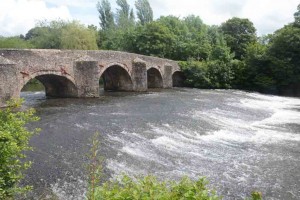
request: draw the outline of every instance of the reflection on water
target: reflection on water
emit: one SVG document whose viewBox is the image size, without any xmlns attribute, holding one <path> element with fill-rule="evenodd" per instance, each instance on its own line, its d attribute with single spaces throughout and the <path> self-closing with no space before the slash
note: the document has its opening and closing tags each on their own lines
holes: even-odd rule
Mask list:
<svg viewBox="0 0 300 200">
<path fill-rule="evenodd" d="M 83 199 L 86 185 L 85 174 L 86 153 L 89 149 L 88 140 L 96 131 L 100 131 L 101 152 L 105 159 L 105 179 L 116 176 L 123 172 L 133 175 L 150 173 L 156 175 L 160 178 L 177 179 L 184 175 L 194 178 L 201 176 L 207 176 L 212 186 L 227 199 L 242 199 L 255 189 L 261 191 L 266 199 L 299 199 L 300 193 L 300 130 L 300 99 L 264 95 L 231 90 L 172 89 L 159 91 L 155 90 L 145 93 L 103 93 L 100 98 L 90 99 L 46 99 L 42 92 L 26 92 L 21 94 L 26 100 L 26 106 L 35 107 L 42 120 L 32 125 L 42 128 L 42 133 L 32 139 L 31 144 L 35 147 L 35 151 L 28 153 L 29 158 L 35 162 L 29 171 L 27 181 L 35 186 L 36 192 L 47 191 L 55 194 L 61 199 Z"/>
</svg>

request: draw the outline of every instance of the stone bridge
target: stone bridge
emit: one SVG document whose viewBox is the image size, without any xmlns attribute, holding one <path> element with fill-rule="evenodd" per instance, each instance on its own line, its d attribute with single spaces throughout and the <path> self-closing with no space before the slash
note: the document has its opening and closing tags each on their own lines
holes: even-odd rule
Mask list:
<svg viewBox="0 0 300 200">
<path fill-rule="evenodd" d="M 34 78 L 38 80 L 44 85 L 46 96 L 57 97 L 99 97 L 99 81 L 102 77 L 105 90 L 134 91 L 145 91 L 149 88 L 169 88 L 175 86 L 180 86 L 182 82 L 182 73 L 177 63 L 171 60 L 129 53 L 113 51 L 102 51 L 66 50 L 44 50 L 38 49 L 26 50 L 2 49 L 0 52 L 0 106 L 4 105 L 6 101 L 12 98 L 19 98 L 21 90 L 28 81 Z"/>
</svg>

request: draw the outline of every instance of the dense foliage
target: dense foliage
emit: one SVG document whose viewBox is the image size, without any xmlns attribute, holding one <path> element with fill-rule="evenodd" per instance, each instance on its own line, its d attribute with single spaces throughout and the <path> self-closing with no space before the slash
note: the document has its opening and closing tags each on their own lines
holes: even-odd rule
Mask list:
<svg viewBox="0 0 300 200">
<path fill-rule="evenodd" d="M 231 84 L 233 79 L 233 73 L 232 66 L 233 68 L 233 63 L 229 62 L 228 63 L 218 60 L 214 60 L 212 61 L 203 62 L 195 61 L 182 62 L 178 63 L 181 65 L 183 71 L 186 76 L 186 86 L 191 87 L 211 89 L 222 88 L 228 89 L 231 88 Z"/>
<path fill-rule="evenodd" d="M 123 176 L 122 181 L 113 181 L 104 183 L 102 186 L 96 188 L 95 195 L 95 199 L 100 200 L 108 200 L 106 199 L 115 200 L 124 200 L 128 199 L 135 200 L 146 200 L 150 199 L 165 200 L 179 200 L 184 199 L 207 200 L 218 200 L 222 197 L 217 196 L 215 192 L 207 188 L 207 181 L 203 178 L 198 179 L 197 181 L 193 181 L 186 177 L 178 182 L 172 181 L 166 182 L 162 182 L 158 181 L 155 177 L 151 176 L 147 176 L 143 178 L 139 179 L 135 181 L 127 176 Z"/>
<path fill-rule="evenodd" d="M 224 23 L 222 24 L 220 28 L 222 31 L 226 39 L 226 41 L 228 45 L 234 53 L 235 54 L 235 58 L 240 59 L 245 55 L 245 52 L 248 45 L 254 43 L 256 40 L 256 30 L 252 22 L 248 19 L 243 19 L 235 17 L 233 18 L 228 20 Z"/>
<path fill-rule="evenodd" d="M 31 48 L 34 46 L 31 43 L 19 37 L 1 37 L 0 35 L 0 48 L 15 48 L 22 49 Z"/>
<path fill-rule="evenodd" d="M 294 15 L 295 21 L 267 36 L 258 37 L 253 23 L 248 19 L 234 17 L 226 21 L 219 26 L 208 26 L 197 16 L 192 15 L 181 18 L 173 16 L 163 16 L 153 21 L 153 11 L 148 0 L 136 0 L 134 5 L 136 13 L 126 0 L 116 0 L 117 9 L 113 12 L 111 2 L 107 0 L 100 0 L 96 6 L 99 13 L 100 29 L 93 25 L 86 27 L 78 22 L 66 22 L 62 21 L 40 22 L 24 36 L 16 37 L 0 38 L 0 48 L 37 48 L 78 49 L 103 49 L 124 51 L 167 58 L 180 61 L 187 78 L 187 86 L 203 88 L 233 88 L 280 94 L 295 95 L 300 96 L 300 72 L 299 68 L 300 30 L 300 4 Z"/>
<path fill-rule="evenodd" d="M 38 131 L 38 130 L 29 131 L 25 126 L 28 122 L 36 121 L 38 118 L 34 116 L 34 110 L 30 109 L 25 111 L 13 111 L 20 106 L 20 102 L 15 101 L 9 103 L 9 107 L 0 111 L 0 164 L 0 199 L 4 199 L 12 197 L 17 194 L 27 190 L 31 187 L 27 186 L 22 186 L 24 187 L 18 185 L 20 181 L 23 177 L 23 171 L 29 167 L 31 163 L 28 161 L 24 161 L 25 156 L 24 152 L 32 149 L 28 144 L 30 137 Z"/>
<path fill-rule="evenodd" d="M 37 26 L 29 30 L 25 37 L 26 41 L 32 44 L 32 46 L 36 48 L 47 49 L 78 49 L 89 50 L 98 49 L 97 44 L 97 34 L 96 30 L 92 27 L 86 27 L 78 22 L 76 21 L 69 22 L 61 21 L 53 21 L 49 22 L 41 22 L 37 24 Z"/>
</svg>

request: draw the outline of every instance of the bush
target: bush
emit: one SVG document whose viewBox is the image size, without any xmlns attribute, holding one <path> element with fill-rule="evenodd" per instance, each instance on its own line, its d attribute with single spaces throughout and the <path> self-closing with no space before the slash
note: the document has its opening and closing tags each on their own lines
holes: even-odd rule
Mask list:
<svg viewBox="0 0 300 200">
<path fill-rule="evenodd" d="M 215 191 L 207 189 L 207 181 L 203 178 L 198 179 L 197 181 L 193 181 L 186 177 L 182 178 L 182 180 L 178 182 L 173 181 L 163 182 L 158 181 L 155 177 L 151 176 L 147 176 L 143 178 L 138 179 L 135 181 L 127 176 L 125 174 L 120 182 L 116 181 L 108 182 L 105 183 L 101 186 L 96 188 L 95 195 L 95 199 L 100 200 L 128 200 L 126 199 L 135 200 L 146 200 L 150 199 L 165 200 L 193 199 L 198 200 L 217 200 L 222 198 L 216 195 Z"/>
<path fill-rule="evenodd" d="M 181 62 L 179 62 L 179 64 L 186 78 L 185 83 L 188 87 L 205 88 L 211 88 L 211 82 L 209 78 L 208 77 L 208 73 L 207 66 L 203 63 L 205 62 L 191 61 L 186 61 L 188 62 L 183 61 Z"/>
<path fill-rule="evenodd" d="M 231 88 L 231 83 L 234 77 L 233 71 L 232 71 L 231 67 L 232 63 L 226 63 L 222 61 L 205 61 L 201 62 L 197 61 L 188 61 L 186 62 L 180 62 L 179 64 L 186 78 L 185 84 L 189 87 L 192 87 L 208 89 L 226 89 Z"/>
<path fill-rule="evenodd" d="M 27 41 L 17 36 L 13 37 L 0 37 L 0 48 L 15 48 L 20 49 L 33 48 L 33 45 L 31 44 Z"/>
<path fill-rule="evenodd" d="M 31 188 L 28 186 L 19 187 L 19 183 L 23 176 L 22 171 L 30 167 L 30 161 L 24 161 L 25 156 L 24 152 L 32 149 L 28 143 L 32 135 L 38 132 L 37 128 L 35 131 L 30 131 L 24 126 L 29 122 L 36 121 L 39 119 L 34 116 L 35 111 L 31 109 L 24 111 L 16 111 L 16 109 L 20 107 L 22 101 L 12 101 L 8 103 L 9 107 L 0 111 L 0 175 L 0 199 L 6 199 L 11 198 L 17 194 L 25 191 Z"/>
<path fill-rule="evenodd" d="M 253 191 L 251 195 L 252 199 L 253 200 L 262 200 L 262 196 L 261 192 L 254 191 L 254 193 Z"/>
</svg>

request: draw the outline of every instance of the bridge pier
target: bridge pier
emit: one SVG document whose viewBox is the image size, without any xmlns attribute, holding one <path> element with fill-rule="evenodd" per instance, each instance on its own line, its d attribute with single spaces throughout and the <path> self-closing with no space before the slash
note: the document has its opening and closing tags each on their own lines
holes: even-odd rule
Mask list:
<svg viewBox="0 0 300 200">
<path fill-rule="evenodd" d="M 0 107 L 1 107 L 5 106 L 7 101 L 13 98 L 18 98 L 18 92 L 17 94 L 18 88 L 18 82 L 17 78 L 19 74 L 18 73 L 18 67 L 12 62 L 11 61 L 0 56 Z"/>
<path fill-rule="evenodd" d="M 78 91 L 78 97 L 99 97 L 99 81 L 98 77 L 99 71 L 98 62 L 96 61 L 76 61 L 74 64 L 74 78 L 75 78 Z"/>
<path fill-rule="evenodd" d="M 138 58 L 136 58 L 135 60 L 134 58 L 132 65 L 133 65 L 132 70 L 132 75 L 133 85 L 134 89 L 132 90 L 139 92 L 147 91 L 148 87 L 147 86 L 147 71 L 146 62 Z"/>
<path fill-rule="evenodd" d="M 173 83 L 172 78 L 172 65 L 168 64 L 167 63 L 164 67 L 164 82 L 163 87 L 166 88 L 171 88 L 173 84 L 171 83 Z"/>
</svg>

